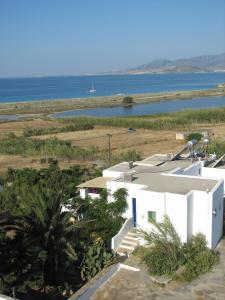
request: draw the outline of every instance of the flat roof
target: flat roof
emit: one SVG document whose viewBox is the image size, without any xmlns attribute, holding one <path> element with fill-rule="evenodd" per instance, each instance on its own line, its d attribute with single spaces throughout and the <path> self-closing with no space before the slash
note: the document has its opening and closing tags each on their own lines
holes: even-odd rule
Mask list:
<svg viewBox="0 0 225 300">
<path fill-rule="evenodd" d="M 166 154 L 155 154 L 151 156 L 146 158 L 139 162 L 142 163 L 146 163 L 157 162 L 159 163 L 164 162 L 169 160 L 168 155 Z"/>
<path fill-rule="evenodd" d="M 111 177 L 98 177 L 93 179 L 80 184 L 76 187 L 80 188 L 106 188 L 107 181 L 111 179 Z"/>
<path fill-rule="evenodd" d="M 209 190 L 210 192 L 214 187 L 217 184 L 218 180 L 214 180 L 197 177 L 193 177 L 182 175 L 166 175 L 154 173 L 143 172 L 141 173 L 134 173 L 132 177 L 132 181 L 129 183 L 142 185 L 147 186 L 143 189 L 151 191 L 163 193 L 165 192 L 178 194 L 182 194 L 184 195 L 193 190 L 205 191 Z M 120 177 L 119 181 L 123 181 Z M 130 182 L 125 180 L 123 182 Z"/>
<path fill-rule="evenodd" d="M 117 165 L 113 166 L 106 170 L 108 170 L 118 172 L 122 172 L 122 173 L 135 171 L 136 172 L 146 171 L 151 172 L 170 172 L 176 168 L 178 167 L 182 168 L 186 168 L 193 164 L 191 161 L 192 160 L 176 160 L 174 161 L 166 161 L 162 164 L 158 165 L 144 165 L 135 162 L 133 167 L 131 168 L 129 168 L 129 164 L 128 162 L 124 162 Z M 143 161 L 139 162 L 141 163 Z"/>
</svg>

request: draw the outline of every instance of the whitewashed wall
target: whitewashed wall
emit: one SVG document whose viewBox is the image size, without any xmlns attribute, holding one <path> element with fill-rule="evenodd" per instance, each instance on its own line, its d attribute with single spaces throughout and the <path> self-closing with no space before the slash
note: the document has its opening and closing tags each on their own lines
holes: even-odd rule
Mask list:
<svg viewBox="0 0 225 300">
<path fill-rule="evenodd" d="M 114 177 L 119 177 L 123 174 L 125 173 L 123 172 L 112 170 L 109 168 L 104 170 L 103 171 L 102 173 L 103 177 L 112 177 L 116 178 Z M 121 164 L 121 166 L 124 165 L 124 162 L 118 164 L 112 167 L 116 168 L 114 167 L 118 166 L 118 168 Z"/>
<path fill-rule="evenodd" d="M 143 191 L 138 191 L 136 194 L 137 214 L 137 226 L 147 231 L 152 229 L 152 225 L 148 222 L 148 211 L 152 211 L 156 212 L 156 220 L 157 222 L 161 222 L 165 213 L 165 198 L 163 193 L 160 193 L 142 190 Z"/>
<path fill-rule="evenodd" d="M 113 178 L 119 177 L 124 173 L 122 172 L 114 171 L 107 169 L 105 171 L 104 169 L 102 173 L 103 177 L 115 177 Z"/>
<path fill-rule="evenodd" d="M 202 171 L 201 176 L 206 178 L 217 179 L 223 179 L 225 183 L 225 169 L 212 168 L 202 167 Z"/>
<path fill-rule="evenodd" d="M 137 226 L 147 231 L 152 229 L 152 225 L 148 221 L 148 211 L 152 211 L 156 212 L 156 222 L 162 222 L 164 214 L 167 214 L 180 237 L 182 242 L 187 242 L 188 238 L 198 233 L 203 233 L 206 237 L 207 243 L 209 247 L 215 247 L 221 237 L 222 231 L 223 217 L 222 213 L 223 209 L 223 180 L 212 192 L 198 191 L 192 191 L 186 195 L 169 193 L 159 193 L 150 191 L 143 189 L 144 186 L 121 182 L 111 181 L 106 187 L 111 190 L 111 194 L 119 188 L 126 188 L 128 192 L 127 203 L 128 204 L 126 212 L 124 213 L 124 217 L 128 218 L 132 217 L 132 198 L 136 198 L 136 204 Z M 212 216 L 212 212 L 215 207 L 219 212 L 216 217 Z M 110 201 L 113 201 L 112 196 Z M 218 209 L 221 205 L 221 210 Z"/>
<path fill-rule="evenodd" d="M 194 203 L 193 205 L 194 197 L 194 192 L 192 191 L 187 194 L 187 239 L 188 239 L 192 236 L 193 232 L 193 209 Z"/>
<path fill-rule="evenodd" d="M 112 196 L 115 191 L 120 188 L 124 188 L 126 189 L 128 193 L 127 200 L 127 207 L 126 211 L 123 216 L 126 218 L 128 218 L 132 217 L 132 197 L 137 199 L 139 190 L 145 187 L 144 185 L 140 185 L 136 184 L 128 183 L 120 181 L 108 181 L 107 184 L 107 189 L 109 192 L 109 201 L 113 201 L 113 197 Z M 138 203 L 137 204 L 138 206 Z"/>
<path fill-rule="evenodd" d="M 189 176 L 200 176 L 201 174 L 201 170 L 202 166 L 201 162 L 196 162 L 198 163 L 193 164 L 188 167 L 184 169 L 183 169 L 179 167 L 171 171 L 170 174 L 184 175 Z"/>
<path fill-rule="evenodd" d="M 183 175 L 194 176 L 200 176 L 201 172 L 202 165 L 201 162 L 197 162 L 199 163 L 196 163 L 192 165 L 185 169 L 184 170 Z"/>
<path fill-rule="evenodd" d="M 173 225 L 180 237 L 182 242 L 186 242 L 187 240 L 187 195 L 175 194 L 170 193 L 166 193 L 166 213 L 169 217 Z"/>
<path fill-rule="evenodd" d="M 148 221 L 148 211 L 152 211 L 156 212 L 156 222 L 162 222 L 164 215 L 168 215 L 173 225 L 181 238 L 182 242 L 187 242 L 187 196 L 185 195 L 166 193 L 159 193 L 148 191 L 139 191 L 137 197 L 137 225 L 143 229 L 148 231 L 152 229 L 152 225 Z"/>
<path fill-rule="evenodd" d="M 212 196 L 210 192 L 209 193 L 202 191 L 193 191 L 193 201 L 192 206 L 193 204 L 192 225 L 192 234 L 194 235 L 198 233 L 201 233 L 205 235 L 207 242 L 209 247 L 211 247 L 211 224 L 212 220 L 211 213 L 211 200 Z"/>
<path fill-rule="evenodd" d="M 87 189 L 85 188 L 80 188 L 80 197 L 83 199 L 85 199 L 88 195 Z"/>
</svg>

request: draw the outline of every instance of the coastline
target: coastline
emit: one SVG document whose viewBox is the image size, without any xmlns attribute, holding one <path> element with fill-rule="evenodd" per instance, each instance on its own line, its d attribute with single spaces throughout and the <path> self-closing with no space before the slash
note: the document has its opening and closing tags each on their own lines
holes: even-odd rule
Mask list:
<svg viewBox="0 0 225 300">
<path fill-rule="evenodd" d="M 72 110 L 76 110 L 96 108 L 103 108 L 112 107 L 123 106 L 122 102 L 124 95 L 115 95 L 113 96 L 107 96 L 84 98 L 61 99 L 51 100 L 42 100 L 38 101 L 26 102 L 0 103 L 0 115 L 27 115 L 27 114 L 47 116 L 53 113 L 62 112 Z M 132 94 L 128 95 L 133 97 L 134 101 L 133 105 L 146 103 L 168 101 L 189 99 L 206 97 L 225 96 L 225 83 L 219 85 L 212 89 L 200 90 L 196 90 L 168 92 L 154 93 Z"/>
</svg>

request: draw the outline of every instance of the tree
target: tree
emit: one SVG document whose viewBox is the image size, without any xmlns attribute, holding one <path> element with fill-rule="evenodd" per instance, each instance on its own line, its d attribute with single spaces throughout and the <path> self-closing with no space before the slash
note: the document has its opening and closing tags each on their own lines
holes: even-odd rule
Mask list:
<svg viewBox="0 0 225 300">
<path fill-rule="evenodd" d="M 28 285 L 32 286 L 35 279 L 36 285 L 39 279 L 39 288 L 43 288 L 47 285 L 60 285 L 64 286 L 66 282 L 66 272 L 70 265 L 77 261 L 78 257 L 76 251 L 79 247 L 79 231 L 85 222 L 77 218 L 79 206 L 76 211 L 63 211 L 61 198 L 63 194 L 58 194 L 57 198 L 52 198 L 50 193 L 37 189 L 30 197 L 30 211 L 28 216 L 25 209 L 24 214 L 13 217 L 9 220 L 1 224 L 1 230 L 7 234 L 13 231 L 15 237 L 13 237 L 14 244 L 14 248 L 17 252 L 14 258 L 14 277 L 17 279 L 16 273 L 20 274 L 20 279 Z M 17 251 L 21 252 L 21 248 L 25 262 L 21 264 L 21 256 Z M 4 238 L 4 243 L 8 240 Z M 5 276 L 7 274 L 1 274 Z"/>
<path fill-rule="evenodd" d="M 132 97 L 130 96 L 125 96 L 123 99 L 123 104 L 132 104 L 134 102 Z"/>
<path fill-rule="evenodd" d="M 52 193 L 52 198 L 55 198 L 59 192 L 63 191 L 62 197 L 62 201 L 65 202 L 76 194 L 76 186 L 83 181 L 98 176 L 99 171 L 94 167 L 90 170 L 84 168 L 80 168 L 80 166 L 74 166 L 68 169 L 62 170 L 59 167 L 57 162 L 53 160 L 50 162 L 48 167 L 43 169 L 37 170 L 29 168 L 25 168 L 20 170 L 9 169 L 3 181 L 3 190 L 0 194 L 0 211 L 9 210 L 14 215 L 19 215 L 22 208 L 22 213 L 24 213 L 24 207 L 28 210 L 30 209 L 29 199 L 29 195 L 34 188 L 42 190 L 47 190 Z"/>
<path fill-rule="evenodd" d="M 94 220 L 94 222 L 87 225 L 86 230 L 91 231 L 96 234 L 103 239 L 105 245 L 110 245 L 111 239 L 119 230 L 124 222 L 122 215 L 127 205 L 126 197 L 128 192 L 124 189 L 118 189 L 114 194 L 114 201 L 108 203 L 108 194 L 106 190 L 102 191 L 100 198 L 94 199 L 89 198 L 85 199 L 85 203 L 82 198 L 79 203 L 82 203 L 80 210 L 84 218 L 88 220 Z M 86 235 L 86 233 L 83 234 Z"/>
<path fill-rule="evenodd" d="M 103 191 L 100 199 L 88 199 L 84 201 L 75 195 L 76 185 L 82 180 L 92 177 L 97 173 L 95 169 L 88 170 L 77 167 L 61 171 L 55 163 L 45 169 L 37 170 L 28 169 L 18 170 L 9 170 L 3 182 L 4 188 L 0 195 L 0 210 L 9 212 L 0 214 L 0 291 L 8 295 L 12 293 L 12 286 L 17 293 L 26 294 L 28 289 L 44 291 L 46 286 L 50 285 L 53 289 L 65 289 L 71 286 L 73 290 L 81 286 L 83 282 L 93 276 L 102 268 L 114 258 L 109 245 L 111 237 L 117 233 L 124 221 L 122 214 L 126 206 L 126 191 L 121 189 L 114 194 L 115 202 L 107 202 L 107 192 Z M 71 209 L 63 209 L 69 204 Z"/>
</svg>

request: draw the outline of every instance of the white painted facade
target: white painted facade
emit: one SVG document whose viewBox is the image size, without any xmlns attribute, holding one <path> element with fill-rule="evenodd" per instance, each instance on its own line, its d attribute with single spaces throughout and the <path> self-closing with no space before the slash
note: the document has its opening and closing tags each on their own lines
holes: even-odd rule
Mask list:
<svg viewBox="0 0 225 300">
<path fill-rule="evenodd" d="M 185 167 L 179 166 L 179 160 L 177 164 L 173 162 L 169 162 L 161 163 L 157 166 L 150 163 L 144 166 L 138 162 L 130 169 L 126 170 L 126 165 L 123 163 L 103 171 L 103 177 L 112 177 L 107 182 L 106 187 L 109 193 L 109 201 L 113 201 L 113 194 L 118 188 L 126 188 L 128 193 L 127 200 L 127 208 L 124 214 L 124 218 L 136 218 L 136 226 L 145 230 L 151 230 L 152 226 L 148 219 L 149 212 L 155 214 L 157 223 L 163 220 L 164 215 L 168 215 L 180 237 L 182 242 L 186 242 L 193 235 L 199 233 L 204 233 L 209 248 L 215 248 L 221 237 L 223 232 L 223 214 L 225 169 L 216 169 L 203 167 L 201 162 L 194 162 Z M 134 173 L 130 180 L 123 176 L 130 172 Z M 136 204 L 136 209 L 134 206 L 134 201 Z"/>
</svg>

